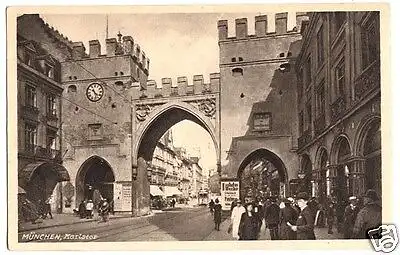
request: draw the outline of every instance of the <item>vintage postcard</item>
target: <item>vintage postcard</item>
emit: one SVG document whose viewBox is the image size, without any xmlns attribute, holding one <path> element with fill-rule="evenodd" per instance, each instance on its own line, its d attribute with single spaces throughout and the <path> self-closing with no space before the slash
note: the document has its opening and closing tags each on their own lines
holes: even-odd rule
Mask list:
<svg viewBox="0 0 400 255">
<path fill-rule="evenodd" d="M 361 249 L 390 252 L 397 247 L 399 234 L 394 222 L 390 203 L 392 192 L 390 157 L 390 117 L 381 106 L 382 102 L 390 106 L 390 86 L 388 63 L 389 6 L 384 4 L 296 5 L 149 6 L 11 7 L 7 10 L 8 54 L 8 200 L 8 237 L 10 250 L 70 250 L 265 249 Z"/>
</svg>

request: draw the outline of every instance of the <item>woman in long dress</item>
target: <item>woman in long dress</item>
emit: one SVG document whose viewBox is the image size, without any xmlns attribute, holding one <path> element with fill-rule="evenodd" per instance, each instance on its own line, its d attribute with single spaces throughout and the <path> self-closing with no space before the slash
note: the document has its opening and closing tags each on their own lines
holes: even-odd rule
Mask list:
<svg viewBox="0 0 400 255">
<path fill-rule="evenodd" d="M 240 199 L 238 202 L 237 200 L 237 205 L 233 208 L 231 216 L 232 232 L 232 237 L 236 239 L 237 241 L 239 238 L 239 226 L 242 214 L 246 211 L 244 207 L 242 205 Z"/>
</svg>

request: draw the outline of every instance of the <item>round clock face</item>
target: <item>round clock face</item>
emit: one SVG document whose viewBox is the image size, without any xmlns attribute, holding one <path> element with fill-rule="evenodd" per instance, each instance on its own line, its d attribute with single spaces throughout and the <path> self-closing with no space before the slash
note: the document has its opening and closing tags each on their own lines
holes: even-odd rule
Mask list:
<svg viewBox="0 0 400 255">
<path fill-rule="evenodd" d="M 96 83 L 93 83 L 89 85 L 86 91 L 87 98 L 91 101 L 95 102 L 100 100 L 102 97 L 104 93 L 104 89 L 103 88 L 100 84 Z"/>
</svg>

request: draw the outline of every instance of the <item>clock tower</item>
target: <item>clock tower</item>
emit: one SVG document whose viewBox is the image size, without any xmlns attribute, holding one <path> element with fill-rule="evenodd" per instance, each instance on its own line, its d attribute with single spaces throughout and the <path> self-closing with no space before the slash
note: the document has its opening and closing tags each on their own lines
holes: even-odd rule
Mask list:
<svg viewBox="0 0 400 255">
<path fill-rule="evenodd" d="M 134 198 L 145 196 L 141 191 L 135 188 L 135 182 L 147 182 L 132 175 L 132 99 L 140 97 L 140 91 L 146 87 L 149 70 L 149 60 L 139 45 L 135 43 L 132 37 L 119 34 L 118 39 L 114 38 L 106 39 L 105 45 L 106 47 L 105 54 L 102 54 L 100 42 L 96 40 L 89 41 L 89 52 L 87 53 L 83 43 L 78 41 L 73 44 L 71 57 L 62 63 L 63 105 L 62 146 L 65 153 L 63 163 L 70 173 L 72 184 L 75 188 L 75 193 L 70 210 L 78 207 L 80 202 L 85 199 L 96 199 L 99 195 L 113 202 L 114 211 L 118 212 L 147 213 L 146 205 L 137 205 Z"/>
</svg>

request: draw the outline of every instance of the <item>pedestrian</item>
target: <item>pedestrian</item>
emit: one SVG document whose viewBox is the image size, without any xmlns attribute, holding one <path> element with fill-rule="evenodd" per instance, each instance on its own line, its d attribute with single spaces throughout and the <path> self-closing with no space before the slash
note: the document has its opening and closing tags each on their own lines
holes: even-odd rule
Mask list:
<svg viewBox="0 0 400 255">
<path fill-rule="evenodd" d="M 305 192 L 300 192 L 296 197 L 298 206 L 299 206 L 301 211 L 295 225 L 293 225 L 289 222 L 287 222 L 287 225 L 291 227 L 292 230 L 296 232 L 297 241 L 298 240 L 314 240 L 316 239 L 314 231 L 314 221 L 311 210 L 307 205 L 308 198 L 308 194 Z"/>
<path fill-rule="evenodd" d="M 233 212 L 231 211 L 235 208 L 233 207 L 236 207 L 237 203 L 237 198 L 236 198 L 232 201 L 230 211 Z"/>
<path fill-rule="evenodd" d="M 327 222 L 328 228 L 328 234 L 333 234 L 333 226 L 335 214 L 335 206 L 333 201 L 329 199 L 326 211 Z"/>
<path fill-rule="evenodd" d="M 259 233 L 261 228 L 264 216 L 264 212 L 262 203 L 261 202 L 257 202 L 257 199 L 253 204 L 253 208 L 254 214 L 257 218 L 258 220 L 258 233 Z"/>
<path fill-rule="evenodd" d="M 89 199 L 86 204 L 86 217 L 90 219 L 93 217 L 93 213 L 94 205 L 93 201 L 90 199 Z"/>
<path fill-rule="evenodd" d="M 319 205 L 316 199 L 316 197 L 312 197 L 308 203 L 307 204 L 309 207 L 312 213 L 314 219 L 315 219 L 318 209 Z"/>
<path fill-rule="evenodd" d="M 254 215 L 253 210 L 253 204 L 251 203 L 247 203 L 245 209 L 246 207 L 246 212 L 242 214 L 239 227 L 239 231 L 238 236 L 239 234 L 239 240 L 257 240 L 259 232 L 258 224 L 258 220 L 256 216 Z"/>
<path fill-rule="evenodd" d="M 99 203 L 98 208 L 99 214 L 101 221 L 106 222 L 108 221 L 108 219 L 110 208 L 109 204 L 105 198 L 101 198 L 101 202 Z"/>
<path fill-rule="evenodd" d="M 173 197 L 171 203 L 173 209 L 175 206 L 176 202 L 175 197 L 174 199 Z"/>
<path fill-rule="evenodd" d="M 53 218 L 51 211 L 52 195 L 49 195 L 51 196 L 47 198 L 44 203 L 43 214 L 43 219 L 46 219 L 48 214 L 49 214 L 50 218 L 50 219 L 54 219 Z"/>
<path fill-rule="evenodd" d="M 231 217 L 232 233 L 232 237 L 236 239 L 237 241 L 239 238 L 239 226 L 242 215 L 246 210 L 242 205 L 241 201 L 239 200 L 238 199 L 236 207 L 232 210 Z"/>
<path fill-rule="evenodd" d="M 79 215 L 81 219 L 82 219 L 87 217 L 86 210 L 86 200 L 82 200 L 80 204 L 79 205 L 79 209 L 78 207 L 79 213 Z"/>
<path fill-rule="evenodd" d="M 355 196 L 351 196 L 349 199 L 350 204 L 345 208 L 344 217 L 344 227 L 345 225 L 344 232 L 344 238 L 347 239 L 351 239 L 353 235 L 353 230 L 356 218 L 359 211 L 360 211 L 359 206 L 357 206 L 357 199 Z"/>
<path fill-rule="evenodd" d="M 377 228 L 382 225 L 382 208 L 380 204 L 378 195 L 374 189 L 370 189 L 365 192 L 364 198 L 364 207 L 358 212 L 354 226 L 353 233 L 353 237 L 359 239 L 365 239 L 365 238 L 369 239 L 368 232 L 369 230 Z"/>
<path fill-rule="evenodd" d="M 281 208 L 280 215 L 280 232 L 279 236 L 281 240 L 296 240 L 296 232 L 293 231 L 287 224 L 288 221 L 291 225 L 295 225 L 298 217 L 298 213 L 296 209 L 293 206 L 290 200 L 286 199 L 283 202 L 285 207 Z"/>
<path fill-rule="evenodd" d="M 214 210 L 214 206 L 215 204 L 212 198 L 209 203 L 209 209 L 211 214 L 212 214 Z"/>
<path fill-rule="evenodd" d="M 215 230 L 219 231 L 220 229 L 221 218 L 222 208 L 221 204 L 219 204 L 219 200 L 218 197 L 215 201 L 214 210 L 214 216 Z"/>
<path fill-rule="evenodd" d="M 266 226 L 269 229 L 270 233 L 271 240 L 277 240 L 279 239 L 278 232 L 279 219 L 280 211 L 279 205 L 277 203 L 275 198 L 271 198 L 271 204 L 265 208 L 264 215 Z"/>
</svg>

